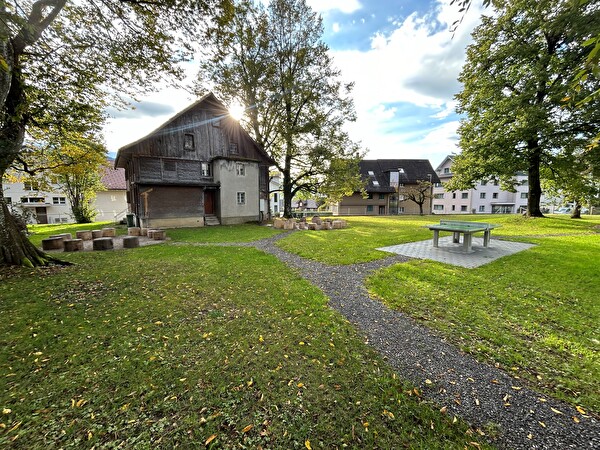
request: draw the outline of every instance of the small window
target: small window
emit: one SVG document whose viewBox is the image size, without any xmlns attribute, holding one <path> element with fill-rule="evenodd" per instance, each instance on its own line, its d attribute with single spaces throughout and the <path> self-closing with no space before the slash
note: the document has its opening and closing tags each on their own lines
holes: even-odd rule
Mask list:
<svg viewBox="0 0 600 450">
<path fill-rule="evenodd" d="M 480 199 L 484 199 L 486 198 L 486 194 L 485 192 L 481 192 L 480 195 Z"/>
<path fill-rule="evenodd" d="M 434 211 L 442 211 L 444 210 L 444 206 L 442 205 L 434 205 L 433 207 Z"/>
<path fill-rule="evenodd" d="M 437 199 L 443 199 L 444 197 L 444 193 L 436 193 L 435 195 L 434 193 L 434 198 Z"/>
<path fill-rule="evenodd" d="M 211 167 L 210 163 L 206 162 L 202 162 L 201 165 L 201 176 L 206 177 L 210 177 L 211 175 Z"/>
<path fill-rule="evenodd" d="M 237 163 L 236 166 L 236 172 L 237 176 L 244 176 L 246 175 L 245 166 L 243 163 Z"/>
<path fill-rule="evenodd" d="M 117 199 L 116 195 L 111 195 L 111 202 L 113 202 L 117 201 Z"/>
<path fill-rule="evenodd" d="M 193 150 L 195 149 L 194 136 L 193 134 L 185 134 L 184 137 L 184 149 L 187 150 Z"/>
<path fill-rule="evenodd" d="M 29 182 L 24 182 L 24 190 L 29 191 L 38 191 L 39 189 L 39 183 L 38 183 L 34 181 L 27 181 Z"/>
<path fill-rule="evenodd" d="M 384 200 L 385 198 L 385 194 L 379 194 L 379 198 L 380 200 Z"/>
<path fill-rule="evenodd" d="M 274 202 L 278 202 L 278 193 L 274 193 L 273 196 L 273 198 Z"/>
<path fill-rule="evenodd" d="M 456 210 L 456 206 L 454 205 L 452 205 L 451 210 L 454 211 Z"/>
<path fill-rule="evenodd" d="M 367 212 L 373 212 L 373 205 L 368 205 L 366 209 Z"/>
<path fill-rule="evenodd" d="M 237 204 L 240 205 L 245 205 L 246 203 L 246 193 L 244 192 L 237 192 Z"/>
<path fill-rule="evenodd" d="M 492 193 L 492 197 L 493 199 L 497 199 L 498 197 L 498 193 Z"/>
<path fill-rule="evenodd" d="M 439 188 L 441 188 L 442 187 L 442 183 L 434 183 L 434 187 Z"/>
<path fill-rule="evenodd" d="M 5 203 L 8 204 L 12 204 L 12 198 L 10 197 L 4 197 Z"/>
<path fill-rule="evenodd" d="M 496 186 L 500 185 L 499 184 L 499 181 L 496 179 L 493 180 L 493 185 Z"/>
<path fill-rule="evenodd" d="M 66 203 L 66 198 L 64 197 L 53 197 L 53 204 L 56 205 L 65 205 Z"/>
<path fill-rule="evenodd" d="M 373 180 L 372 182 L 373 186 L 378 187 L 380 186 L 379 182 L 377 180 Z"/>
<path fill-rule="evenodd" d="M 461 198 L 463 199 L 467 199 L 468 197 L 468 193 L 464 192 L 462 193 L 461 194 Z"/>
<path fill-rule="evenodd" d="M 485 212 L 485 207 L 484 205 L 480 205 L 479 208 L 479 212 Z"/>
<path fill-rule="evenodd" d="M 466 212 L 468 210 L 467 207 L 468 209 L 467 205 L 462 205 L 461 208 L 461 212 Z"/>
<path fill-rule="evenodd" d="M 375 175 L 373 171 L 369 170 L 368 173 L 368 175 L 374 177 Z"/>
<path fill-rule="evenodd" d="M 371 193 L 369 193 L 367 197 L 369 199 L 373 199 L 373 194 Z"/>
<path fill-rule="evenodd" d="M 232 154 L 238 154 L 238 144 L 233 142 L 232 142 L 230 143 L 229 144 L 229 153 Z"/>
<path fill-rule="evenodd" d="M 450 172 L 450 168 L 444 168 L 443 173 L 445 174 L 449 174 Z"/>
<path fill-rule="evenodd" d="M 487 180 L 481 180 L 480 182 L 481 186 L 486 186 L 487 184 Z"/>
<path fill-rule="evenodd" d="M 452 194 L 452 198 L 455 199 L 456 199 L 456 194 L 454 191 Z"/>
<path fill-rule="evenodd" d="M 403 206 L 399 206 L 401 207 L 398 207 L 398 213 L 403 213 L 405 212 L 405 208 Z"/>
<path fill-rule="evenodd" d="M 528 197 L 528 193 L 526 192 L 521 192 L 520 197 L 522 199 L 527 199 Z"/>
</svg>

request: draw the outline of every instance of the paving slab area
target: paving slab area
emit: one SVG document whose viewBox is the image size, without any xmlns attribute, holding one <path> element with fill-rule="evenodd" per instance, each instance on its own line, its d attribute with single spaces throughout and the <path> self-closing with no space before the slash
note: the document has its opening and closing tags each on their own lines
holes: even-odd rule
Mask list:
<svg viewBox="0 0 600 450">
<path fill-rule="evenodd" d="M 463 252 L 463 243 L 454 243 L 452 236 L 439 237 L 439 247 L 433 247 L 432 239 L 378 248 L 379 250 L 419 259 L 427 259 L 467 268 L 475 268 L 491 262 L 499 258 L 529 249 L 535 244 L 508 241 L 496 239 L 491 239 L 488 247 L 483 247 L 483 238 L 473 237 L 472 244 L 472 251 L 468 253 Z"/>
</svg>

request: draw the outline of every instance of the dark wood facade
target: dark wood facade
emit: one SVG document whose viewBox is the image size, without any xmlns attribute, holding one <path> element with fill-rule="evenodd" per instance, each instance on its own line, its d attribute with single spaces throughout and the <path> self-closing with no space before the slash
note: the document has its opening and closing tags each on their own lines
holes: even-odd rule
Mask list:
<svg viewBox="0 0 600 450">
<path fill-rule="evenodd" d="M 224 105 L 211 93 L 207 95 L 176 115 L 149 135 L 120 149 L 114 166 L 125 168 L 129 209 L 145 226 L 202 226 L 206 216 L 216 216 L 224 223 L 234 223 L 260 219 L 262 205 L 267 203 L 268 187 L 268 171 L 273 162 L 269 157 L 230 115 Z M 252 204 L 239 202 L 240 197 L 223 187 L 227 183 L 234 185 L 236 192 L 244 192 L 243 200 L 250 199 Z M 238 170 L 232 163 L 244 168 Z"/>
</svg>

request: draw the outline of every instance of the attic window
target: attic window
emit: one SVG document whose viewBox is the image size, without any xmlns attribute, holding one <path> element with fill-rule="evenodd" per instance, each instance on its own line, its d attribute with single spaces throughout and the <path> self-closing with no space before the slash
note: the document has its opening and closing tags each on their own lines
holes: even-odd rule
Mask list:
<svg viewBox="0 0 600 450">
<path fill-rule="evenodd" d="M 377 180 L 373 180 L 372 182 L 373 186 L 379 187 L 379 182 Z"/>
<path fill-rule="evenodd" d="M 236 143 L 231 142 L 230 144 L 229 142 L 229 153 L 232 154 L 238 154 L 238 144 Z"/>
<path fill-rule="evenodd" d="M 187 150 L 193 150 L 195 149 L 194 136 L 193 134 L 185 134 L 184 137 L 184 149 Z"/>
<path fill-rule="evenodd" d="M 368 175 L 373 177 L 375 176 L 374 171 L 369 170 L 368 173 Z"/>
</svg>

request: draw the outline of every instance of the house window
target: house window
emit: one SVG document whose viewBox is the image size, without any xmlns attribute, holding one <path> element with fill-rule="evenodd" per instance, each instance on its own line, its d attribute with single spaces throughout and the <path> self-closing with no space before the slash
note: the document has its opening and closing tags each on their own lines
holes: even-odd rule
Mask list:
<svg viewBox="0 0 600 450">
<path fill-rule="evenodd" d="M 373 171 L 369 170 L 368 173 L 368 175 L 373 177 L 375 176 Z"/>
<path fill-rule="evenodd" d="M 457 210 L 456 209 L 455 205 L 452 205 L 451 210 L 453 211 Z"/>
<path fill-rule="evenodd" d="M 166 172 L 176 172 L 177 167 L 175 161 L 167 160 L 163 160 L 163 170 Z"/>
<path fill-rule="evenodd" d="M 526 192 L 521 192 L 520 197 L 522 199 L 527 199 L 528 197 L 528 193 Z"/>
<path fill-rule="evenodd" d="M 443 187 L 442 186 L 442 183 L 436 182 L 435 184 L 434 182 L 434 187 L 439 188 Z"/>
<path fill-rule="evenodd" d="M 211 175 L 211 168 L 210 163 L 206 162 L 202 162 L 201 165 L 201 176 L 206 177 L 210 177 Z"/>
<path fill-rule="evenodd" d="M 443 173 L 445 174 L 449 174 L 450 172 L 450 168 L 444 168 Z"/>
<path fill-rule="evenodd" d="M 398 207 L 398 213 L 403 213 L 405 212 L 405 208 L 402 206 L 400 207 Z"/>
<path fill-rule="evenodd" d="M 486 186 L 487 184 L 487 180 L 481 180 L 480 182 L 481 186 Z"/>
<path fill-rule="evenodd" d="M 111 195 L 111 201 L 113 202 L 117 201 L 116 195 Z"/>
<path fill-rule="evenodd" d="M 366 209 L 367 212 L 373 212 L 373 205 L 368 205 Z"/>
<path fill-rule="evenodd" d="M 21 203 L 28 204 L 41 204 L 45 203 L 45 197 L 21 197 Z"/>
<path fill-rule="evenodd" d="M 435 195 L 434 193 L 434 198 L 437 199 L 442 199 L 444 198 L 444 194 L 442 193 L 436 193 Z"/>
<path fill-rule="evenodd" d="M 485 212 L 485 205 L 480 205 L 479 208 L 479 212 Z"/>
<path fill-rule="evenodd" d="M 373 186 L 379 187 L 379 182 L 377 180 L 373 180 L 372 182 Z"/>
<path fill-rule="evenodd" d="M 486 198 L 486 194 L 485 192 L 481 192 L 480 195 L 480 199 L 484 199 Z"/>
<path fill-rule="evenodd" d="M 369 199 L 373 199 L 373 194 L 371 193 L 369 193 L 367 197 Z"/>
<path fill-rule="evenodd" d="M 66 198 L 64 197 L 53 197 L 53 204 L 56 205 L 65 205 L 66 203 Z"/>
<path fill-rule="evenodd" d="M 466 212 L 467 210 L 467 205 L 461 205 L 461 212 Z"/>
<path fill-rule="evenodd" d="M 233 142 L 232 142 L 230 143 L 229 144 L 229 153 L 232 154 L 238 154 L 238 144 Z"/>
<path fill-rule="evenodd" d="M 464 192 L 462 193 L 461 194 L 461 198 L 463 199 L 467 199 L 468 197 L 468 193 Z"/>
<path fill-rule="evenodd" d="M 236 166 L 236 172 L 237 176 L 244 176 L 246 175 L 245 166 L 243 163 L 237 163 Z"/>
<path fill-rule="evenodd" d="M 444 206 L 442 205 L 434 205 L 433 208 L 434 211 L 442 211 L 444 210 Z"/>
<path fill-rule="evenodd" d="M 384 200 L 385 198 L 385 194 L 379 194 L 379 198 L 380 200 Z"/>
<path fill-rule="evenodd" d="M 24 190 L 29 191 L 38 191 L 39 189 L 39 183 L 38 183 L 34 181 L 30 181 L 28 182 L 24 182 Z"/>
<path fill-rule="evenodd" d="M 497 199 L 498 197 L 498 193 L 492 193 L 492 197 L 493 199 Z"/>
<path fill-rule="evenodd" d="M 245 205 L 246 203 L 246 193 L 244 192 L 237 192 L 237 204 L 240 205 Z"/>
<path fill-rule="evenodd" d="M 452 198 L 455 199 L 456 199 L 456 194 L 454 191 L 452 194 Z"/>
<path fill-rule="evenodd" d="M 193 150 L 195 149 L 194 136 L 193 134 L 185 134 L 184 137 L 184 149 L 187 150 Z"/>
<path fill-rule="evenodd" d="M 493 185 L 496 186 L 500 185 L 499 184 L 499 181 L 496 179 L 493 180 Z"/>
<path fill-rule="evenodd" d="M 276 193 L 273 194 L 273 199 L 276 204 L 278 201 L 278 194 Z"/>
<path fill-rule="evenodd" d="M 6 205 L 7 204 L 12 204 L 12 200 L 11 197 L 4 197 Z"/>
</svg>

